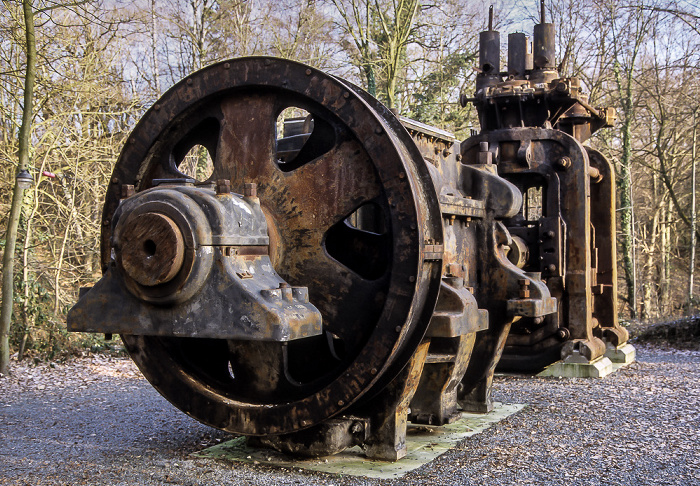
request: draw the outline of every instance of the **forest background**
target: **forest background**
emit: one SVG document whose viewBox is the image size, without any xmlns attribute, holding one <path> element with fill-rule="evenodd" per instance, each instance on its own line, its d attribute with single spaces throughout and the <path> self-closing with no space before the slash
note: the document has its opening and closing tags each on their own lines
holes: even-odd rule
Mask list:
<svg viewBox="0 0 700 486">
<path fill-rule="evenodd" d="M 100 276 L 99 243 L 102 203 L 118 153 L 134 124 L 164 91 L 186 75 L 213 62 L 245 55 L 271 55 L 301 61 L 359 84 L 402 115 L 452 131 L 461 140 L 479 126 L 473 108 L 459 106 L 459 93 L 473 94 L 478 54 L 478 33 L 486 28 L 489 3 L 480 1 L 358 0 L 113 0 L 94 1 L 4 0 L 0 15 L 0 235 L 6 234 L 17 171 L 26 167 L 34 182 L 21 199 L 12 284 L 10 347 L 18 356 L 53 359 L 84 347 L 104 345 L 99 336 L 69 335 L 65 329 L 65 314 L 77 298 L 79 287 L 92 285 Z M 563 75 L 580 77 L 594 106 L 614 106 L 618 115 L 616 127 L 599 131 L 590 142 L 613 162 L 617 172 L 618 251 L 620 258 L 620 315 L 627 319 L 650 319 L 695 312 L 698 306 L 695 249 L 697 237 L 695 184 L 700 106 L 700 6 L 686 0 L 547 0 L 545 13 L 557 26 L 557 62 Z M 495 1 L 495 28 L 505 34 L 521 30 L 530 35 L 540 13 L 538 0 Z M 191 170 L 206 170 L 207 159 L 195 150 L 185 159 Z M 25 102 L 28 60 L 36 61 L 30 103 Z M 33 28 L 37 54 L 33 58 L 28 33 Z M 4 252 L 7 242 L 3 236 L 0 252 Z"/>
</svg>

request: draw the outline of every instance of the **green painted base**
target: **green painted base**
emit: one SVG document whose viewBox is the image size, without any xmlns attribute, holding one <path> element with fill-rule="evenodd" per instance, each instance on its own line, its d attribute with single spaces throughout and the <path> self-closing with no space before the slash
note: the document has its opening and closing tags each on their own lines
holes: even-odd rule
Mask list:
<svg viewBox="0 0 700 486">
<path fill-rule="evenodd" d="M 564 377 L 571 378 L 575 377 L 582 378 L 601 378 L 606 376 L 614 371 L 613 364 L 609 358 L 604 356 L 589 363 L 568 363 L 561 361 L 556 362 L 548 367 L 536 376 L 543 377 Z"/>
<path fill-rule="evenodd" d="M 406 439 L 408 452 L 405 457 L 395 463 L 368 460 L 364 458 L 360 447 L 353 447 L 336 455 L 318 459 L 297 459 L 272 450 L 248 447 L 243 436 L 193 454 L 197 457 L 221 459 L 246 463 L 273 465 L 277 466 L 318 471 L 334 474 L 376 478 L 400 478 L 408 472 L 436 458 L 453 447 L 463 439 L 483 431 L 494 424 L 523 409 L 527 405 L 517 404 L 506 405 L 495 402 L 493 411 L 486 414 L 461 413 L 461 418 L 450 424 L 439 426 L 429 426 L 409 424 Z"/>
</svg>

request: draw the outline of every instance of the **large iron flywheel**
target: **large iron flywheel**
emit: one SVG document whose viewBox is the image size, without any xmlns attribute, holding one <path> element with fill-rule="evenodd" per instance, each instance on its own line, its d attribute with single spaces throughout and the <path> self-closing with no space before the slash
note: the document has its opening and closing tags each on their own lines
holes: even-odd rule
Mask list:
<svg viewBox="0 0 700 486">
<path fill-rule="evenodd" d="M 228 431 L 252 435 L 282 434 L 309 427 L 338 413 L 387 384 L 404 367 L 425 332 L 438 292 L 442 262 L 425 258 L 425 245 L 442 239 L 441 219 L 436 197 L 427 170 L 409 136 L 389 111 L 363 94 L 358 88 L 304 65 L 279 59 L 258 57 L 233 60 L 210 66 L 186 78 L 161 97 L 135 127 L 117 163 L 103 213 L 102 260 L 106 270 L 112 260 L 112 219 L 122 196 L 122 185 L 135 185 L 136 195 L 164 181 L 187 180 L 181 164 L 192 147 L 202 146 L 210 155 L 214 172 L 205 180 L 195 180 L 194 187 L 208 187 L 217 181 L 230 180 L 232 193 L 244 194 L 244 185 L 254 183 L 267 224 L 270 260 L 275 271 L 290 284 L 308 287 L 309 300 L 323 315 L 323 331 L 320 335 L 284 342 L 122 334 L 122 339 L 139 368 L 159 392 L 179 408 L 200 421 Z M 307 126 L 314 128 L 297 151 L 281 153 L 280 114 L 292 108 L 308 113 Z"/>
</svg>

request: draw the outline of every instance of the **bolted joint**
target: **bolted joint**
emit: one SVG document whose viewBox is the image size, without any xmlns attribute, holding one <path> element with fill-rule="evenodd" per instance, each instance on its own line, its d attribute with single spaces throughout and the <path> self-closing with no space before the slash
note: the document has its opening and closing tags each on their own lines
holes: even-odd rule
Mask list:
<svg viewBox="0 0 700 486">
<path fill-rule="evenodd" d="M 466 268 L 464 265 L 457 263 L 450 263 L 446 265 L 445 272 L 445 277 L 453 277 L 466 278 Z"/>
<path fill-rule="evenodd" d="M 604 119 L 604 123 L 603 127 L 614 127 L 616 119 L 616 111 L 614 107 L 607 107 L 598 111 L 600 111 Z"/>
<path fill-rule="evenodd" d="M 257 184 L 255 183 L 245 183 L 244 186 L 244 197 L 250 198 L 254 198 L 257 197 Z"/>
<path fill-rule="evenodd" d="M 594 167 L 589 167 L 588 173 L 593 183 L 599 183 L 603 180 L 603 176 L 600 171 L 600 170 Z"/>
<path fill-rule="evenodd" d="M 519 279 L 518 282 L 520 287 L 519 296 L 522 299 L 526 299 L 530 298 L 530 291 L 529 289 L 530 283 L 529 279 Z"/>
<path fill-rule="evenodd" d="M 560 158 L 555 162 L 555 166 L 559 169 L 561 170 L 565 170 L 569 168 L 572 164 L 570 157 L 566 156 Z"/>
<path fill-rule="evenodd" d="M 493 155 L 490 151 L 488 142 L 480 142 L 480 150 L 478 156 L 478 163 L 484 165 L 488 165 L 492 164 L 493 159 Z"/>
<path fill-rule="evenodd" d="M 567 341 L 570 337 L 570 333 L 569 329 L 564 327 L 560 327 L 557 331 L 557 337 L 562 341 Z"/>
<path fill-rule="evenodd" d="M 121 187 L 121 199 L 125 199 L 134 195 L 135 193 L 135 189 L 133 185 L 127 184 L 123 184 Z"/>
<path fill-rule="evenodd" d="M 365 430 L 365 426 L 362 422 L 358 421 L 354 421 L 351 427 L 351 433 L 355 435 L 363 433 Z"/>
<path fill-rule="evenodd" d="M 230 194 L 231 190 L 231 184 L 230 180 L 226 179 L 217 179 L 215 187 L 216 195 Z"/>
</svg>

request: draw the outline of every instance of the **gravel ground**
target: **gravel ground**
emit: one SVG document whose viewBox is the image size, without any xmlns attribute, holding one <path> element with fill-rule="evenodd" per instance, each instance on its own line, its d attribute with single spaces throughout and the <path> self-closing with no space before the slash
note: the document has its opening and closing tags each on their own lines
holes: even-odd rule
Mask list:
<svg viewBox="0 0 700 486">
<path fill-rule="evenodd" d="M 700 352 L 638 346 L 638 362 L 603 379 L 551 379 L 524 377 L 496 377 L 495 399 L 508 403 L 528 403 L 528 409 L 463 442 L 436 460 L 409 473 L 401 480 L 378 480 L 210 460 L 190 457 L 191 453 L 232 437 L 199 424 L 172 407 L 151 388 L 129 360 L 95 356 L 74 360 L 66 364 L 36 366 L 15 365 L 12 376 L 0 378 L 0 484 L 27 485 L 204 485 L 215 484 L 266 485 L 489 484 L 599 484 L 612 485 L 657 484 L 700 485 Z"/>
</svg>

